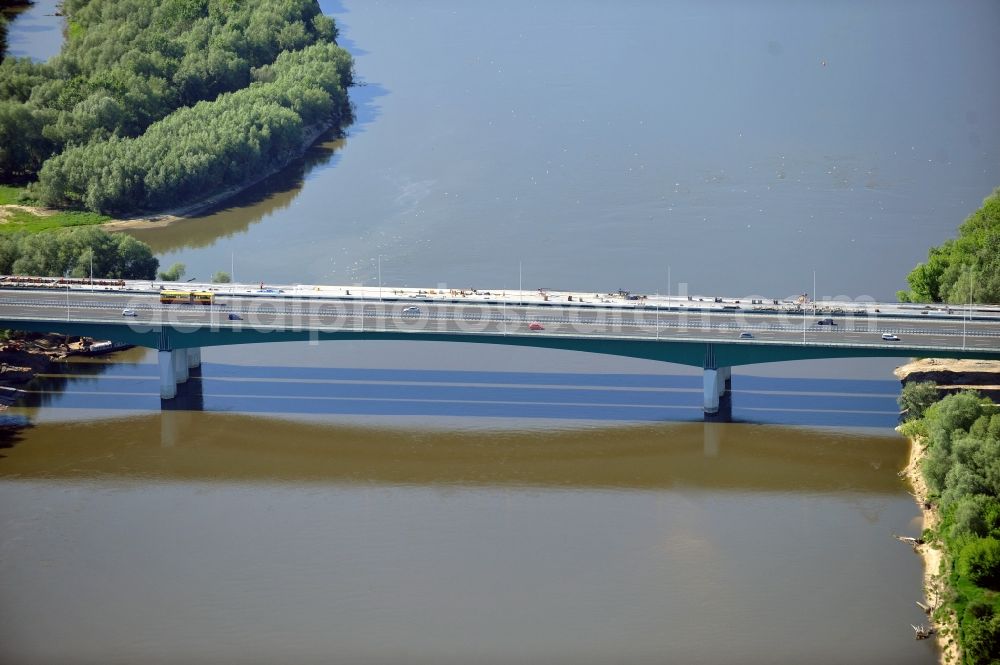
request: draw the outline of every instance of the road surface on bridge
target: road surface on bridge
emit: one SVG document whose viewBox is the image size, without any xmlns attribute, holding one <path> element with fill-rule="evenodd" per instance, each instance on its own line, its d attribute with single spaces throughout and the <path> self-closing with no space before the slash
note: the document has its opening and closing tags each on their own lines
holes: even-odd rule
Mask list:
<svg viewBox="0 0 1000 665">
<path fill-rule="evenodd" d="M 586 304 L 528 302 L 521 304 L 509 297 L 501 303 L 407 298 L 374 298 L 370 288 L 368 298 L 307 298 L 261 292 L 252 295 L 218 292 L 215 305 L 160 304 L 158 292 L 66 290 L 0 289 L 0 318 L 9 321 L 19 319 L 110 323 L 145 328 L 167 325 L 210 327 L 220 329 L 353 331 L 408 333 L 563 336 L 674 341 L 722 341 L 746 344 L 815 344 L 835 346 L 902 347 L 929 350 L 970 349 L 1000 350 L 1000 316 L 978 316 L 968 321 L 959 309 L 950 315 L 928 316 L 883 306 L 887 313 L 875 313 L 869 304 L 866 315 L 832 317 L 837 325 L 818 325 L 828 315 L 809 311 L 768 313 L 739 309 L 674 303 L 670 309 L 626 301 L 611 307 Z M 882 340 L 883 333 L 899 336 L 899 341 Z M 530 322 L 541 323 L 543 330 L 529 330 Z M 135 317 L 122 317 L 125 307 L 134 311 Z M 229 312 L 239 314 L 240 320 L 229 320 Z M 740 339 L 740 333 L 751 333 L 752 339 Z"/>
</svg>

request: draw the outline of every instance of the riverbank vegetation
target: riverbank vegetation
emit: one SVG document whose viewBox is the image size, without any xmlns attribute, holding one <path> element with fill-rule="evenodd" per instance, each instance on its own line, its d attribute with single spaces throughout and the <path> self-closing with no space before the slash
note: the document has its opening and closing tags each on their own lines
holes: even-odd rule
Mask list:
<svg viewBox="0 0 1000 665">
<path fill-rule="evenodd" d="M 24 186 L 0 185 L 0 236 L 21 233 L 35 233 L 55 229 L 106 223 L 112 219 L 108 216 L 87 211 L 47 209 L 39 206 L 38 201 L 32 198 Z"/>
<path fill-rule="evenodd" d="M 0 234 L 0 274 L 10 275 L 17 274 L 25 275 L 85 278 L 91 276 L 103 279 L 154 279 L 159 264 L 148 245 L 126 234 L 114 234 L 92 227 L 61 230 L 53 233 L 37 234 L 26 233 Z"/>
<path fill-rule="evenodd" d="M 936 401 L 928 385 L 913 383 L 905 386 L 899 403 L 910 408 L 908 420 L 901 429 L 925 450 L 920 470 L 929 490 L 928 500 L 936 506 L 940 519 L 935 529 L 924 533 L 924 539 L 938 541 L 945 552 L 945 573 L 950 587 L 944 604 L 935 610 L 939 619 L 953 612 L 958 624 L 958 642 L 966 665 L 993 663 L 1000 660 L 1000 408 L 974 391 L 963 391 Z"/>
<path fill-rule="evenodd" d="M 981 303 L 1000 303 L 1000 187 L 984 200 L 982 207 L 969 216 L 959 228 L 958 237 L 930 249 L 927 261 L 916 266 L 906 278 L 911 290 L 896 293 L 900 302 L 942 302 L 956 304 L 972 302 Z"/>
<path fill-rule="evenodd" d="M 312 131 L 350 120 L 346 88 L 353 83 L 353 61 L 335 42 L 337 31 L 334 21 L 321 13 L 316 0 L 280 0 L 264 3 L 231 0 L 65 0 L 69 30 L 62 52 L 47 63 L 34 63 L 25 58 L 5 58 L 0 65 L 0 179 L 6 182 L 31 181 L 30 194 L 43 204 L 110 214 L 182 205 L 222 189 L 243 185 L 299 155 Z"/>
</svg>

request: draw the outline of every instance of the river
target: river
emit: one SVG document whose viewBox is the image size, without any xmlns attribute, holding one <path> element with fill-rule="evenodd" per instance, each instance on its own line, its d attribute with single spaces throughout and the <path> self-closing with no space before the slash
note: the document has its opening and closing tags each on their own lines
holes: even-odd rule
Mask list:
<svg viewBox="0 0 1000 665">
<path fill-rule="evenodd" d="M 701 423 L 698 372 L 654 363 L 530 349 L 359 343 L 264 345 L 205 350 L 202 375 L 183 389 L 177 410 L 160 411 L 154 356 L 138 349 L 98 363 L 71 363 L 35 385 L 27 402 L 12 409 L 0 469 L 0 563 L 8 573 L 0 597 L 0 660 L 22 663 L 448 662 L 934 663 L 934 645 L 913 640 L 909 624 L 920 623 L 920 560 L 891 534 L 919 535 L 919 513 L 900 478 L 908 444 L 894 433 L 896 392 L 890 361 L 817 362 L 736 368 L 732 424 Z M 990 32 L 1000 15 L 993 2 L 840 3 L 464 2 L 322 2 L 338 22 L 363 86 L 351 90 L 357 121 L 281 173 L 204 217 L 134 234 L 153 245 L 164 265 L 181 260 L 192 278 L 231 270 L 244 281 L 375 284 L 380 263 L 385 284 L 586 289 L 741 295 L 891 298 L 906 274 L 1000 183 L 1000 91 L 985 83 L 1000 51 Z"/>
</svg>

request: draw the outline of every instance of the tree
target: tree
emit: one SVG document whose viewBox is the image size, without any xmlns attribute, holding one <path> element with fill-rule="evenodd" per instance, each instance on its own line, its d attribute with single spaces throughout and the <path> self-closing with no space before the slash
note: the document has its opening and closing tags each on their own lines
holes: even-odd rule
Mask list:
<svg viewBox="0 0 1000 665">
<path fill-rule="evenodd" d="M 9 177 L 20 176 L 37 171 L 53 145 L 43 134 L 43 128 L 46 119 L 44 114 L 32 110 L 23 104 L 0 100 L 0 174 Z"/>
<path fill-rule="evenodd" d="M 159 273 L 159 280 L 164 281 L 175 282 L 180 280 L 185 273 L 185 264 L 177 262 L 173 264 L 165 271 Z"/>
<path fill-rule="evenodd" d="M 94 279 L 154 279 L 158 263 L 149 246 L 125 234 L 110 234 L 96 227 L 80 227 L 39 234 L 0 234 L 0 273 L 42 276 L 60 276 L 89 277 L 92 268 Z"/>
<path fill-rule="evenodd" d="M 1000 501 L 994 496 L 976 494 L 963 497 L 955 502 L 952 518 L 952 523 L 949 534 L 952 540 L 956 541 L 973 537 L 980 537 L 995 536 L 1000 528 Z"/>
<path fill-rule="evenodd" d="M 0 177 L 37 178 L 32 194 L 49 206 L 79 207 L 110 213 L 178 205 L 220 188 L 243 184 L 253 174 L 279 167 L 302 150 L 303 129 L 310 124 L 335 124 L 351 118 L 345 89 L 353 83 L 353 61 L 348 53 L 336 45 L 336 23 L 322 14 L 318 0 L 272 0 L 268 2 L 235 2 L 231 0 L 63 0 L 62 10 L 71 19 L 61 54 L 44 64 L 9 57 L 0 64 Z"/>
<path fill-rule="evenodd" d="M 937 385 L 933 382 L 908 382 L 904 385 L 898 400 L 899 407 L 905 414 L 905 420 L 910 420 L 922 418 L 926 410 L 938 400 Z"/>
<path fill-rule="evenodd" d="M 974 539 L 967 543 L 960 551 L 956 566 L 960 574 L 979 586 L 995 589 L 1000 585 L 1000 541 L 994 538 L 989 537 Z"/>
<path fill-rule="evenodd" d="M 152 254 L 149 246 L 127 234 L 121 233 L 114 236 L 117 251 L 118 269 L 114 276 L 121 279 L 152 279 L 158 269 L 159 261 Z"/>
<path fill-rule="evenodd" d="M 916 266 L 906 278 L 911 290 L 899 296 L 900 301 L 925 302 L 944 302 L 959 304 L 968 302 L 993 303 L 1000 302 L 1000 187 L 984 200 L 982 206 L 968 217 L 959 228 L 957 237 L 929 250 L 927 261 Z"/>
<path fill-rule="evenodd" d="M 937 435 L 946 434 L 950 440 L 958 430 L 967 432 L 980 416 L 984 415 L 984 400 L 978 392 L 968 390 L 947 396 L 927 409 L 928 430 L 933 440 Z"/>
<path fill-rule="evenodd" d="M 966 610 L 961 621 L 961 641 L 965 657 L 964 662 L 971 664 L 992 664 L 1000 661 L 1000 616 L 992 614 L 992 608 L 984 604 L 971 603 Z"/>
<path fill-rule="evenodd" d="M 211 281 L 213 283 L 231 283 L 231 277 L 229 273 L 221 271 L 218 271 L 212 276 Z"/>
<path fill-rule="evenodd" d="M 959 642 L 964 655 L 963 663 L 974 664 L 1000 662 L 1000 596 L 995 592 L 1000 591 L 1000 413 L 997 406 L 974 391 L 963 391 L 947 397 L 925 409 L 923 418 L 907 421 L 903 430 L 921 430 L 923 439 L 927 442 L 927 454 L 923 461 L 924 479 L 940 498 L 941 523 L 938 533 L 953 563 L 951 576 L 953 597 L 949 604 L 959 615 Z M 914 387 L 908 396 L 918 407 L 923 403 Z"/>
<path fill-rule="evenodd" d="M 156 209 L 189 201 L 210 191 L 242 184 L 254 175 L 282 165 L 301 152 L 305 128 L 343 121 L 351 116 L 343 81 L 351 79 L 351 59 L 334 44 L 316 44 L 299 51 L 282 53 L 272 64 L 255 70 L 256 85 L 183 108 L 150 125 L 143 135 L 134 138 L 111 136 L 106 140 L 73 145 L 45 162 L 32 192 L 48 205 L 74 205 L 109 214 L 137 208 Z M 116 107 L 106 106 L 109 113 Z"/>
</svg>

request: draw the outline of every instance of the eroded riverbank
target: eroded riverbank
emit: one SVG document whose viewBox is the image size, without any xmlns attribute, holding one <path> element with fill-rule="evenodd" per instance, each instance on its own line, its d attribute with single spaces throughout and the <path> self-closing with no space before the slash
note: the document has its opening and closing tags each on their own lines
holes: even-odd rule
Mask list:
<svg viewBox="0 0 1000 665">
<path fill-rule="evenodd" d="M 926 449 L 922 442 L 915 438 L 911 438 L 908 462 L 902 473 L 912 486 L 913 494 L 923 518 L 922 537 L 912 548 L 923 560 L 924 571 L 923 578 L 925 605 L 929 608 L 928 619 L 934 629 L 934 636 L 940 651 L 942 665 L 954 665 L 960 662 L 961 656 L 957 640 L 958 622 L 954 611 L 939 609 L 949 592 L 948 571 L 949 562 L 941 544 L 936 538 L 928 535 L 935 532 L 940 522 L 939 508 L 929 499 L 929 491 L 922 473 L 921 465 L 926 455 Z"/>
</svg>

